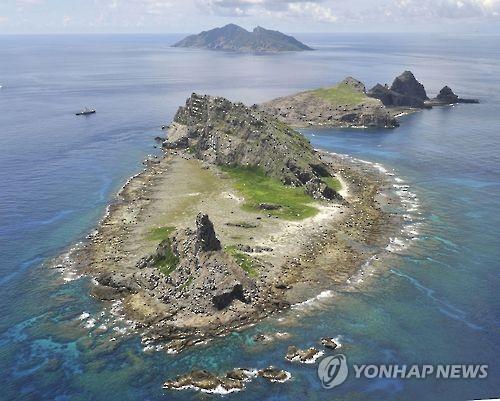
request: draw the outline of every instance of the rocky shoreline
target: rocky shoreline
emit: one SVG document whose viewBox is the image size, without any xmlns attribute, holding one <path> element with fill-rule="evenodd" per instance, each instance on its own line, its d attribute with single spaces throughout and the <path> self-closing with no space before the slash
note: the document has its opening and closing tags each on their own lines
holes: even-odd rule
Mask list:
<svg viewBox="0 0 500 401">
<path fill-rule="evenodd" d="M 259 306 L 248 311 L 237 309 L 223 313 L 225 320 L 220 319 L 214 324 L 209 324 L 193 330 L 189 327 L 165 325 L 172 317 L 171 312 L 167 312 L 162 300 L 146 299 L 151 303 L 139 305 L 136 300 L 140 293 L 133 283 L 137 276 L 127 276 L 127 272 L 142 273 L 136 264 L 131 264 L 133 251 L 127 249 L 127 243 L 130 239 L 131 227 L 143 218 L 143 213 L 152 202 L 155 185 L 163 174 L 168 174 L 169 165 L 179 159 L 190 158 L 190 154 L 167 152 L 164 157 L 130 180 L 119 194 L 119 200 L 111 205 L 106 216 L 88 242 L 75 256 L 82 272 L 100 279 L 91 289 L 92 295 L 104 301 L 122 300 L 126 317 L 134 321 L 142 333 L 143 342 L 147 344 L 166 341 L 168 350 L 178 352 L 187 347 L 255 323 L 292 305 L 309 299 L 325 289 L 344 285 L 359 269 L 362 265 L 387 244 L 389 238 L 396 229 L 399 219 L 383 211 L 380 205 L 386 200 L 376 199 L 383 187 L 388 187 L 384 176 L 375 171 L 370 175 L 335 155 L 322 154 L 323 159 L 337 167 L 349 189 L 348 202 L 339 207 L 340 213 L 331 221 L 322 221 L 321 225 L 310 227 L 302 235 L 308 239 L 297 238 L 301 245 L 294 244 L 300 251 L 289 254 L 281 267 L 279 283 L 274 280 L 263 281 L 258 285 L 268 289 Z M 112 279 L 101 276 L 103 271 L 117 273 Z M 327 266 L 335 266 L 334 270 Z"/>
</svg>

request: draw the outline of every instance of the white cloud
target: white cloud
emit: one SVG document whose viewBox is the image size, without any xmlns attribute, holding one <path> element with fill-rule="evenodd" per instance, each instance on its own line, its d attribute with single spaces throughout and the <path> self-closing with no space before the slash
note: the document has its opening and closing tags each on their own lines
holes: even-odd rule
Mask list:
<svg viewBox="0 0 500 401">
<path fill-rule="evenodd" d="M 324 5 L 328 1 L 324 0 L 228 0 L 198 0 L 198 4 L 205 10 L 209 11 L 212 14 L 218 15 L 239 17 L 244 16 L 251 16 L 256 17 L 260 16 L 275 17 L 281 19 L 302 19 L 304 18 L 318 22 L 334 22 L 338 19 L 334 14 L 330 6 Z"/>
</svg>

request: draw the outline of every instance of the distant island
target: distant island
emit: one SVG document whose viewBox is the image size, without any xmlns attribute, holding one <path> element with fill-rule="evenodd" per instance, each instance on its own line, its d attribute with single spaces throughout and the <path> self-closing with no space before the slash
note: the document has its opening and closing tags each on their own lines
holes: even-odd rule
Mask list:
<svg viewBox="0 0 500 401">
<path fill-rule="evenodd" d="M 196 35 L 190 35 L 172 46 L 176 47 L 197 48 L 204 49 L 243 52 L 277 52 L 313 50 L 313 49 L 297 40 L 294 37 L 286 35 L 278 31 L 270 30 L 259 27 L 254 28 L 251 32 L 235 24 L 229 24 L 225 26 L 202 32 Z"/>
<path fill-rule="evenodd" d="M 260 109 L 276 117 L 283 122 L 297 128 L 313 126 L 336 127 L 372 128 L 394 128 L 400 126 L 397 117 L 435 106 L 443 106 L 459 103 L 478 103 L 477 99 L 464 99 L 459 97 L 447 86 L 443 87 L 435 98 L 429 98 L 424 87 L 415 77 L 411 71 L 406 71 L 394 79 L 392 86 L 378 84 L 368 91 L 362 82 L 352 77 L 348 77 L 338 84 L 334 86 L 310 90 L 275 99 L 258 106 Z"/>
</svg>

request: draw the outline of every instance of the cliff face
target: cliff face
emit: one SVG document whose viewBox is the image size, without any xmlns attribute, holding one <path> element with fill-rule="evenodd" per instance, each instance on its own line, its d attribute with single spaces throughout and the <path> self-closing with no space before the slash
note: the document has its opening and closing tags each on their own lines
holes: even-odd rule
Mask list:
<svg viewBox="0 0 500 401">
<path fill-rule="evenodd" d="M 426 105 L 424 103 L 428 98 L 424 86 L 416 80 L 415 76 L 409 71 L 406 71 L 396 78 L 390 88 L 380 84 L 375 85 L 367 94 L 371 97 L 378 99 L 386 106 L 395 107 L 409 107 L 422 108 Z"/>
<path fill-rule="evenodd" d="M 312 50 L 312 49 L 294 38 L 277 31 L 269 30 L 259 27 L 250 32 L 239 26 L 234 24 L 230 24 L 223 27 L 202 32 L 199 34 L 189 36 L 174 45 L 174 47 L 179 47 L 202 48 L 213 50 L 239 51 L 252 52 L 271 52 Z"/>
<path fill-rule="evenodd" d="M 212 164 L 225 166 L 256 166 L 264 170 L 266 174 L 281 181 L 285 184 L 305 188 L 305 191 L 314 197 L 332 199 L 340 197 L 321 180 L 325 177 L 330 177 L 332 173 L 303 136 L 275 118 L 255 107 L 250 108 L 240 103 L 233 103 L 223 98 L 193 94 L 178 111 L 163 147 L 169 149 L 182 148 L 187 149 L 198 158 Z"/>
</svg>

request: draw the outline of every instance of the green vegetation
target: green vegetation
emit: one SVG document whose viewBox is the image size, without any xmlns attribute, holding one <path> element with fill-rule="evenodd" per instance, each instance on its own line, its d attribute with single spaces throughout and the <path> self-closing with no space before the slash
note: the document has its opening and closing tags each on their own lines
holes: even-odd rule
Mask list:
<svg viewBox="0 0 500 401">
<path fill-rule="evenodd" d="M 153 228 L 150 232 L 148 236 L 148 239 L 152 241 L 162 241 L 168 238 L 170 234 L 174 231 L 175 231 L 175 227 L 171 226 L 163 226 L 165 227 L 161 227 Z"/>
<path fill-rule="evenodd" d="M 164 275 L 170 275 L 176 268 L 179 262 L 179 258 L 173 253 L 171 245 L 171 240 L 168 238 L 163 241 L 163 244 L 165 247 L 164 256 L 155 260 L 155 267 L 159 269 Z"/>
<path fill-rule="evenodd" d="M 366 95 L 360 92 L 355 90 L 347 85 L 343 85 L 339 84 L 339 85 L 333 87 L 327 88 L 323 88 L 311 91 L 312 93 L 328 101 L 334 105 L 345 105 L 352 106 L 360 103 L 367 99 Z"/>
<path fill-rule="evenodd" d="M 334 177 L 325 177 L 321 179 L 324 181 L 325 185 L 326 184 L 331 188 L 338 192 L 339 191 L 342 189 L 342 185 L 338 179 Z"/>
<path fill-rule="evenodd" d="M 249 276 L 254 277 L 258 276 L 255 265 L 256 264 L 254 259 L 248 255 L 240 251 L 234 246 L 225 246 L 225 250 L 229 255 L 233 256 L 235 260 L 238 264 Z"/>
<path fill-rule="evenodd" d="M 316 215 L 319 211 L 311 205 L 312 198 L 305 193 L 303 188 L 298 188 L 284 185 L 278 180 L 270 177 L 265 174 L 263 170 L 257 167 L 223 167 L 223 171 L 227 172 L 235 182 L 235 188 L 242 193 L 245 198 L 244 208 L 251 211 L 259 211 L 259 205 L 263 203 L 280 205 L 281 207 L 275 210 L 265 210 L 266 213 L 288 220 L 301 220 Z"/>
</svg>

